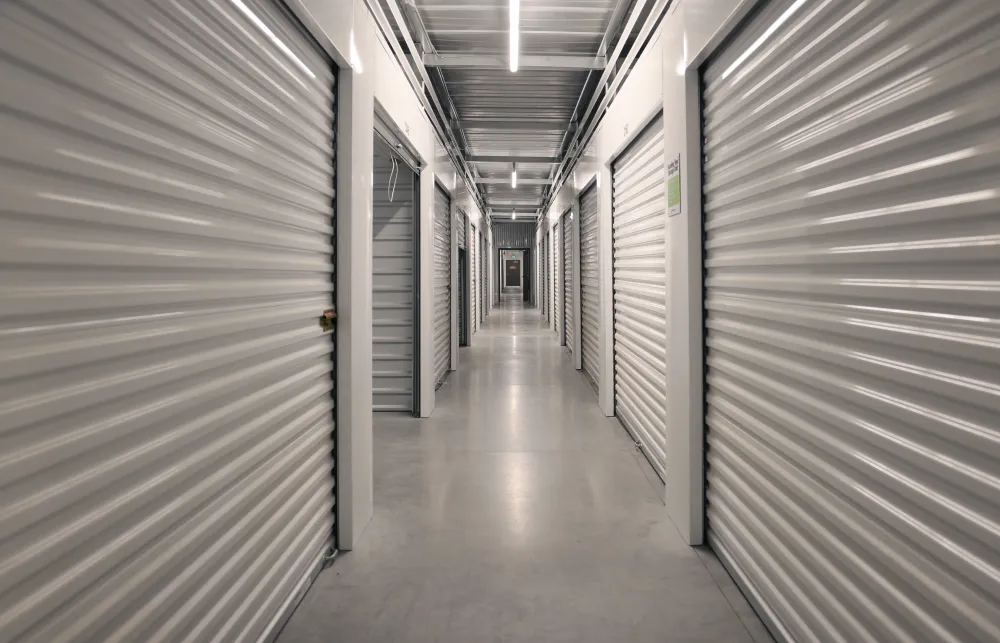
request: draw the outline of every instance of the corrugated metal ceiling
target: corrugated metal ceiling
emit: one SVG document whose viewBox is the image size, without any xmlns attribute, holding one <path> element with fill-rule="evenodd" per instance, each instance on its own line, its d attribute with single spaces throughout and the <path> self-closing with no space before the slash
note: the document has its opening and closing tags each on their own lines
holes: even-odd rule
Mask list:
<svg viewBox="0 0 1000 643">
<path fill-rule="evenodd" d="M 617 0 L 521 0 L 521 54 L 595 54 L 608 27 Z M 417 0 L 416 4 L 438 53 L 485 53 L 506 55 L 508 39 L 508 0 L 492 0 L 473 2 L 431 0 L 427 1 Z"/>
<path fill-rule="evenodd" d="M 450 66 L 441 69 L 443 81 L 458 114 L 458 124 L 465 133 L 466 156 L 515 157 L 519 156 L 558 157 L 581 95 L 585 91 L 590 73 L 584 69 L 522 69 L 515 74 L 502 67 Z M 521 0 L 520 56 L 555 56 L 578 55 L 596 57 L 621 3 L 630 4 L 630 0 Z M 428 51 L 443 55 L 493 55 L 504 66 L 508 58 L 508 0 L 480 0 L 472 3 L 459 0 L 414 0 L 420 24 L 430 40 Z M 479 185 L 489 207 L 498 213 L 509 213 L 513 203 L 520 212 L 541 206 L 546 186 L 523 181 L 550 179 L 556 167 L 548 164 L 518 164 L 518 177 L 522 180 L 515 190 L 509 183 L 484 183 Z M 475 163 L 479 176 L 485 179 L 510 178 L 511 163 Z"/>
</svg>

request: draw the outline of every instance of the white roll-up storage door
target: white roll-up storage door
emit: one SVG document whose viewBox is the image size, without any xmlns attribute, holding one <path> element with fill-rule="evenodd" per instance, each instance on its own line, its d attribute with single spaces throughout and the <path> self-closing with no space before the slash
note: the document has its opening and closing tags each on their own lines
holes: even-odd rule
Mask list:
<svg viewBox="0 0 1000 643">
<path fill-rule="evenodd" d="M 546 291 L 546 319 L 551 321 L 552 317 L 553 294 L 552 271 L 552 244 L 551 233 L 546 233 L 545 238 L 545 269 Z"/>
<path fill-rule="evenodd" d="M 543 237 L 539 242 L 538 246 L 539 250 L 538 257 L 538 271 L 537 269 L 538 281 L 539 300 L 538 304 L 544 320 L 545 314 L 545 273 L 544 269 L 545 263 L 545 246 Z"/>
<path fill-rule="evenodd" d="M 551 252 L 550 235 L 547 231 L 543 240 L 544 245 L 545 261 L 543 268 L 544 272 L 545 288 L 545 306 L 546 320 L 551 319 Z"/>
<path fill-rule="evenodd" d="M 743 28 L 704 73 L 708 539 L 781 636 L 793 641 L 1000 641 L 1000 295 L 1000 189 L 1000 3 L 985 1 L 802 3 L 785 0 L 770 3 Z"/>
<path fill-rule="evenodd" d="M 559 277 L 561 269 L 561 228 L 558 222 L 554 225 L 553 240 L 553 310 L 554 328 L 561 341 L 562 323 L 561 310 L 562 300 L 561 281 Z"/>
<path fill-rule="evenodd" d="M 485 321 L 488 309 L 488 290 L 487 286 L 488 280 L 488 260 L 485 235 L 481 232 L 479 237 L 480 249 L 480 286 L 479 290 L 480 302 L 480 321 Z"/>
<path fill-rule="evenodd" d="M 372 304 L 373 326 L 373 411 L 414 411 L 414 347 L 415 329 L 414 220 L 415 176 L 413 170 L 399 160 L 394 162 L 377 152 L 374 161 L 373 208 L 373 295 Z"/>
<path fill-rule="evenodd" d="M 477 331 L 479 326 L 479 296 L 478 292 L 479 282 L 479 268 L 478 235 L 476 227 L 472 225 L 469 251 L 471 256 L 471 283 L 470 287 L 471 291 L 471 314 L 472 324 L 471 326 L 473 333 Z"/>
<path fill-rule="evenodd" d="M 547 266 L 548 262 L 547 241 L 547 235 L 544 235 L 541 244 L 541 256 L 540 271 L 542 298 L 542 310 L 544 318 L 547 319 L 548 315 L 548 275 Z"/>
<path fill-rule="evenodd" d="M 546 305 L 548 301 L 545 290 L 546 273 L 545 268 L 545 237 L 543 236 L 541 241 L 538 246 L 540 250 L 538 265 L 538 275 L 539 293 L 541 296 L 542 317 L 548 316 L 548 308 Z"/>
<path fill-rule="evenodd" d="M 572 212 L 568 211 L 562 215 L 563 245 L 563 287 L 564 331 L 565 344 L 572 355 L 574 343 L 574 319 L 573 278 L 573 245 Z"/>
<path fill-rule="evenodd" d="M 598 264 L 598 217 L 599 205 L 596 185 L 593 185 L 580 196 L 580 249 L 581 311 L 581 356 L 582 370 L 596 391 L 600 370 L 599 337 L 600 328 L 598 294 L 599 283 Z"/>
<path fill-rule="evenodd" d="M 613 313 L 615 414 L 636 440 L 661 478 L 665 478 L 666 456 L 666 376 L 667 360 L 666 283 L 664 169 L 662 117 L 658 116 L 613 164 Z"/>
<path fill-rule="evenodd" d="M 272 2 L 244 0 L 245 12 L 228 3 L 107 1 L 100 3 L 42 1 L 4 5 L 0 22 L 0 228 L 0 640 L 24 642 L 99 641 L 256 641 L 273 633 L 283 607 L 310 577 L 332 542 L 333 337 L 319 326 L 319 317 L 333 306 L 333 98 L 337 96 L 330 61 L 287 14 Z"/>
<path fill-rule="evenodd" d="M 470 263 L 468 258 L 467 239 L 467 229 L 469 224 L 467 216 L 463 211 L 456 219 L 458 246 L 460 250 L 465 250 L 465 258 L 461 258 L 461 253 L 456 252 L 456 259 L 459 263 L 457 273 L 459 281 L 456 285 L 457 299 L 459 338 L 460 346 L 467 346 L 471 335 L 469 331 L 468 306 L 468 284 Z"/>
<path fill-rule="evenodd" d="M 435 184 L 435 291 L 435 378 L 437 384 L 443 383 L 449 372 L 451 363 L 451 349 L 452 337 L 451 333 L 452 287 L 451 281 L 452 271 L 452 220 L 450 195 Z"/>
</svg>

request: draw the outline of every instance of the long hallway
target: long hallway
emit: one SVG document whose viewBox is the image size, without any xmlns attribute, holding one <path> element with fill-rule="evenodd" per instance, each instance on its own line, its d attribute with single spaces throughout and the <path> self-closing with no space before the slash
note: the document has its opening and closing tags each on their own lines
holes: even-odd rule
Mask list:
<svg viewBox="0 0 1000 643">
<path fill-rule="evenodd" d="M 441 387 L 433 417 L 422 420 L 394 414 L 375 414 L 375 512 L 358 550 L 343 555 L 321 574 L 281 634 L 279 643 L 532 642 L 760 642 L 772 640 L 712 553 L 688 547 L 672 525 L 661 502 L 662 484 L 615 419 L 603 416 L 590 389 L 535 309 L 525 309 L 518 295 L 507 295 L 460 356 L 463 364 Z"/>
</svg>

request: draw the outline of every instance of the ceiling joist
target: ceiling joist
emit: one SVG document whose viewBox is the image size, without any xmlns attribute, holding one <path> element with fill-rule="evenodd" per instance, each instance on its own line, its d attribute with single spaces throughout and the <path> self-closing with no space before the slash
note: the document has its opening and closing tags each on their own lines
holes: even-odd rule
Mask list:
<svg viewBox="0 0 1000 643">
<path fill-rule="evenodd" d="M 478 130 L 482 129 L 497 130 L 530 131 L 574 132 L 576 128 L 575 124 L 569 124 L 552 121 L 526 120 L 503 120 L 481 119 L 461 119 L 461 124 L 465 129 Z"/>
<path fill-rule="evenodd" d="M 524 185 L 527 186 L 537 186 L 550 185 L 552 181 L 549 179 L 519 178 L 517 181 L 518 186 Z M 481 177 L 476 179 L 476 183 L 481 184 L 502 185 L 511 183 L 511 179 L 502 177 L 498 178 L 483 178 Z"/>
<path fill-rule="evenodd" d="M 603 56 L 573 55 L 522 55 L 519 60 L 520 69 L 575 70 L 602 70 L 606 67 L 607 59 Z M 428 67 L 451 67 L 489 69 L 508 69 L 509 62 L 506 56 L 495 56 L 480 54 L 453 54 L 426 53 L 423 57 L 423 64 Z"/>
<path fill-rule="evenodd" d="M 496 155 L 471 155 L 466 157 L 466 161 L 470 163 L 508 163 L 531 164 L 543 164 L 556 165 L 560 163 L 560 157 L 534 156 L 516 156 L 510 155 L 506 156 Z"/>
</svg>

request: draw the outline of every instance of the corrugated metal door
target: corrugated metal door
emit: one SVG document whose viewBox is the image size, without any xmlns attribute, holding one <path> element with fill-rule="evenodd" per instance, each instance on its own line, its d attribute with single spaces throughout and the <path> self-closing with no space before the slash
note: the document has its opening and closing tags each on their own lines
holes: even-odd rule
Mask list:
<svg viewBox="0 0 1000 643">
<path fill-rule="evenodd" d="M 596 391 L 600 368 L 599 341 L 600 324 L 599 317 L 598 290 L 599 285 L 598 264 L 598 193 L 594 184 L 580 196 L 580 241 L 581 319 L 581 357 L 582 369 Z"/>
<path fill-rule="evenodd" d="M 373 210 L 373 411 L 414 411 L 414 313 L 415 291 L 414 268 L 414 232 L 415 174 L 407 165 L 377 152 L 374 161 Z"/>
<path fill-rule="evenodd" d="M 544 306 L 545 317 L 548 321 L 550 313 L 550 294 L 551 290 L 550 279 L 550 257 L 549 236 L 547 232 L 543 237 L 543 245 L 544 261 L 542 267 L 543 271 L 544 291 L 545 298 Z"/>
<path fill-rule="evenodd" d="M 544 267 L 545 273 L 544 277 L 545 281 L 546 301 L 545 300 L 546 320 L 551 322 L 552 312 L 552 276 L 551 272 L 552 264 L 552 248 L 550 238 L 551 232 L 546 232 L 543 242 L 545 247 L 545 263 Z"/>
<path fill-rule="evenodd" d="M 539 278 L 541 302 L 540 302 L 543 318 L 547 316 L 547 287 L 546 271 L 545 267 L 547 258 L 545 238 L 544 235 L 540 242 Z"/>
<path fill-rule="evenodd" d="M 480 320 L 485 322 L 488 306 L 487 290 L 488 270 L 488 258 L 485 240 L 485 236 L 481 233 L 479 238 L 480 248 L 480 287 L 479 291 L 480 299 Z"/>
<path fill-rule="evenodd" d="M 542 317 L 545 318 L 547 310 L 545 305 L 548 301 L 545 295 L 545 237 L 542 237 L 542 239 L 538 244 L 539 251 L 538 260 L 538 286 L 539 294 L 542 299 L 540 303 L 542 310 Z"/>
<path fill-rule="evenodd" d="M 457 253 L 459 281 L 457 285 L 458 309 L 458 322 L 461 346 L 467 346 L 470 338 L 468 312 L 468 293 L 469 265 L 467 245 L 467 235 L 468 221 L 467 216 L 463 211 L 455 222 L 458 226 L 457 235 L 459 249 L 466 251 L 462 253 Z"/>
<path fill-rule="evenodd" d="M 563 245 L 563 272 L 564 330 L 565 344 L 572 354 L 574 343 L 573 274 L 572 258 L 573 253 L 572 212 L 568 211 L 562 215 Z"/>
<path fill-rule="evenodd" d="M 771 3 L 744 28 L 704 73 L 708 498 L 708 538 L 782 636 L 795 641 L 1000 641 L 1000 354 L 1000 189 L 1000 4 L 990 1 L 803 3 L 785 0 Z"/>
<path fill-rule="evenodd" d="M 665 477 L 666 455 L 666 378 L 667 358 L 666 285 L 664 167 L 662 118 L 658 116 L 613 164 L 613 313 L 615 414 L 637 442 L 661 478 Z"/>
<path fill-rule="evenodd" d="M 279 612 L 322 560 L 332 536 L 333 339 L 317 321 L 333 304 L 333 75 L 330 62 L 284 12 L 270 2 L 214 3 L 185 0 L 157 4 L 110 0 L 99 4 L 40 0 L 4 6 L 0 29 L 0 166 L 0 275 L 0 640 L 22 642 L 219 640 L 253 642 L 273 631 Z"/>
<path fill-rule="evenodd" d="M 447 192 L 435 185 L 435 308 L 435 377 L 438 384 L 444 381 L 450 370 L 452 337 L 451 332 L 452 286 L 451 282 L 452 268 L 452 230 L 451 199 Z"/>
<path fill-rule="evenodd" d="M 471 311 L 470 313 L 472 322 L 471 327 L 474 334 L 478 330 L 479 306 L 478 285 L 479 287 L 479 256 L 477 244 L 478 237 L 477 228 L 473 225 L 471 228 L 470 250 L 471 260 L 471 283 L 470 287 L 471 291 Z"/>
<path fill-rule="evenodd" d="M 539 298 L 541 295 L 542 283 L 541 278 L 541 245 L 540 241 L 535 244 L 535 251 L 532 258 L 535 275 L 533 276 L 534 282 L 532 285 L 532 298 L 535 305 L 540 307 Z"/>
<path fill-rule="evenodd" d="M 560 252 L 561 246 L 560 226 L 558 222 L 554 225 L 553 236 L 553 306 L 554 328 L 561 341 L 561 328 L 562 320 L 561 315 L 562 293 L 560 287 L 561 283 L 559 277 L 561 266 L 561 256 Z"/>
</svg>

